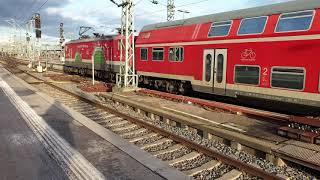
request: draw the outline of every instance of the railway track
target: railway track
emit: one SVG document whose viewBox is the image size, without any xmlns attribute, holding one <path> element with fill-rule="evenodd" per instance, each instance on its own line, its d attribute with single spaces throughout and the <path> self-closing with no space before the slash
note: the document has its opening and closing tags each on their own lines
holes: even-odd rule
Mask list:
<svg viewBox="0 0 320 180">
<path fill-rule="evenodd" d="M 248 174 L 256 174 L 263 178 L 282 179 L 274 175 L 266 173 L 254 167 L 247 167 L 239 161 L 237 166 L 228 165 L 223 158 L 219 157 L 213 153 L 208 153 L 211 151 L 206 148 L 207 153 L 203 153 L 200 147 L 191 141 L 179 137 L 174 134 L 165 131 L 146 123 L 142 120 L 132 118 L 122 114 L 118 111 L 99 107 L 78 97 L 68 94 L 53 87 L 45 84 L 38 84 L 34 86 L 40 89 L 44 92 L 50 92 L 50 96 L 92 120 L 117 134 L 123 138 L 160 159 L 167 162 L 170 166 L 174 167 L 188 175 L 196 178 L 197 179 L 217 178 L 230 179 L 250 179 L 256 176 Z"/>
<path fill-rule="evenodd" d="M 51 96 L 56 100 L 66 105 L 109 130 L 110 130 L 144 150 L 150 153 L 159 159 L 166 162 L 173 167 L 196 179 L 214 179 L 218 178 L 225 179 L 257 179 L 261 178 L 268 179 L 284 179 L 288 178 L 297 179 L 311 179 L 311 176 L 300 171 L 289 167 L 275 167 L 263 160 L 256 159 L 253 157 L 244 153 L 235 151 L 221 144 L 207 140 L 203 140 L 197 135 L 175 127 L 171 127 L 161 122 L 152 120 L 135 113 L 135 111 L 124 106 L 112 102 L 96 103 L 75 95 L 60 88 L 50 83 L 42 82 L 31 85 L 37 88 Z M 26 73 L 34 78 L 38 79 L 37 77 L 29 73 Z"/>
</svg>

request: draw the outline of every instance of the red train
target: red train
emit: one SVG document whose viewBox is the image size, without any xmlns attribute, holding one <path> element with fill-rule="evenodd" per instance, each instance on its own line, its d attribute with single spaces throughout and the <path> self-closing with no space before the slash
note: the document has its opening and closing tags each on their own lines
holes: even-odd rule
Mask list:
<svg viewBox="0 0 320 180">
<path fill-rule="evenodd" d="M 119 71 L 120 63 L 120 53 L 119 49 L 120 45 L 120 36 L 114 35 L 109 36 L 105 36 L 96 38 L 73 40 L 65 44 L 65 63 L 64 70 L 68 72 L 78 73 L 83 75 L 87 74 L 91 71 L 92 67 L 92 55 L 97 51 L 96 55 L 94 59 L 95 63 L 95 69 L 97 76 L 101 78 L 105 78 L 109 80 L 114 80 L 116 75 Z"/>
<path fill-rule="evenodd" d="M 196 91 L 232 97 L 249 97 L 272 100 L 304 105 L 320 107 L 320 62 L 316 53 L 320 50 L 320 0 L 298 0 L 284 3 L 222 13 L 163 23 L 148 25 L 143 28 L 136 40 L 136 69 L 140 79 L 140 83 L 173 92 L 178 90 L 182 93 L 191 88 Z M 107 65 L 115 67 L 119 64 L 118 37 L 114 36 L 106 40 L 82 40 L 72 41 L 66 45 L 66 58 L 69 62 L 68 66 L 72 68 L 76 63 L 69 63 L 76 58 L 76 54 L 81 55 L 83 59 L 91 59 L 92 51 L 94 46 L 101 46 L 104 56 L 104 61 Z M 109 74 L 116 69 L 108 69 Z"/>
</svg>

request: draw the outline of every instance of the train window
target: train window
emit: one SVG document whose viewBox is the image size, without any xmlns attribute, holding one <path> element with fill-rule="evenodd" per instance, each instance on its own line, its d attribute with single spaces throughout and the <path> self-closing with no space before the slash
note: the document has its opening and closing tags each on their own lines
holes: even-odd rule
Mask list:
<svg viewBox="0 0 320 180">
<path fill-rule="evenodd" d="M 212 56 L 211 54 L 207 54 L 206 56 L 205 67 L 205 79 L 208 83 L 209 82 L 211 81 L 212 65 Z"/>
<path fill-rule="evenodd" d="M 153 57 L 152 55 L 154 61 L 160 61 L 164 60 L 164 49 L 162 48 L 153 48 L 153 54 L 152 52 Z"/>
<path fill-rule="evenodd" d="M 217 58 L 217 82 L 220 83 L 222 82 L 223 78 L 224 61 L 224 56 L 221 54 L 219 54 Z"/>
<path fill-rule="evenodd" d="M 276 32 L 284 32 L 301 31 L 305 31 L 310 29 L 312 22 L 314 14 L 314 11 L 305 11 L 303 12 L 299 12 L 283 14 L 280 17 L 276 28 Z"/>
<path fill-rule="evenodd" d="M 233 21 L 225 21 L 227 22 L 222 22 L 212 23 L 211 30 L 210 28 L 209 35 L 207 36 L 212 37 L 218 37 L 227 36 L 229 33 L 231 28 L 232 22 Z"/>
<path fill-rule="evenodd" d="M 261 17 L 247 18 L 242 20 L 241 23 L 240 27 L 238 31 L 238 35 L 246 35 L 255 34 L 259 34 L 263 33 L 266 25 L 267 19 L 269 17 L 263 16 L 265 17 Z"/>
<path fill-rule="evenodd" d="M 184 50 L 183 47 L 176 47 L 174 48 L 169 48 L 169 59 L 170 61 L 179 62 L 183 61 L 184 54 Z"/>
<path fill-rule="evenodd" d="M 259 85 L 260 73 L 260 67 L 258 66 L 246 66 L 239 65 L 235 66 L 235 79 L 234 77 L 235 83 L 241 84 L 258 85 Z"/>
<path fill-rule="evenodd" d="M 271 78 L 271 86 L 274 87 L 289 89 L 298 90 L 302 90 L 304 89 L 305 73 L 304 69 L 298 68 L 283 68 L 277 67 L 272 69 Z"/>
<path fill-rule="evenodd" d="M 147 61 L 148 59 L 148 49 L 146 48 L 141 48 L 140 51 L 140 59 L 143 61 Z"/>
</svg>

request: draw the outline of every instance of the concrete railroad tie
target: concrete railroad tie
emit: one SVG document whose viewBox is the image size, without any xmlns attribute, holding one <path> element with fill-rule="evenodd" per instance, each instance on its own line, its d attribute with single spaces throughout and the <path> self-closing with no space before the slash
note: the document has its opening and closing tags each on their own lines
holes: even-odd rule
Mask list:
<svg viewBox="0 0 320 180">
<path fill-rule="evenodd" d="M 197 174 L 202 172 L 203 171 L 207 170 L 211 170 L 215 168 L 216 167 L 217 167 L 222 163 L 220 162 L 215 160 L 211 160 L 213 161 L 210 161 L 197 168 L 186 171 L 185 170 L 185 174 L 190 175 L 188 176 L 193 176 Z"/>
<path fill-rule="evenodd" d="M 173 165 L 177 163 L 179 163 L 185 161 L 194 159 L 201 155 L 201 154 L 195 151 L 192 152 L 181 157 L 176 159 L 174 159 L 168 162 L 169 165 Z"/>
<path fill-rule="evenodd" d="M 179 151 L 178 150 L 183 148 L 184 147 L 180 144 L 175 144 L 175 145 L 163 150 L 156 152 L 152 155 L 157 156 L 164 154 L 171 153 L 175 151 Z"/>
<path fill-rule="evenodd" d="M 89 180 L 93 179 L 97 180 L 106 178 L 87 160 L 77 151 L 71 147 L 69 143 L 59 136 L 31 107 L 19 97 L 9 85 L 0 77 L 0 87 L 3 91 L 8 97 L 10 101 L 15 107 L 19 112 L 26 122 L 29 127 L 35 134 L 39 140 L 44 146 L 47 151 L 52 155 L 57 162 L 62 168 L 70 179 Z"/>
<path fill-rule="evenodd" d="M 141 134 L 146 132 L 149 130 L 142 128 L 140 128 L 140 129 L 126 133 L 120 135 L 121 137 L 125 137 L 130 136 Z"/>
<path fill-rule="evenodd" d="M 146 139 L 152 138 L 158 136 L 158 134 L 154 133 L 150 133 L 148 134 L 147 134 L 143 136 L 139 137 L 129 140 L 129 142 L 134 143 L 141 140 Z"/>
<path fill-rule="evenodd" d="M 156 141 L 149 144 L 147 144 L 141 147 L 141 149 L 145 149 L 157 146 L 165 143 L 168 142 L 168 143 L 173 142 L 173 140 L 164 138 L 161 139 Z"/>
<path fill-rule="evenodd" d="M 239 178 L 242 174 L 242 172 L 236 169 L 234 169 L 229 172 L 225 174 L 221 177 L 216 180 L 235 180 Z"/>
</svg>

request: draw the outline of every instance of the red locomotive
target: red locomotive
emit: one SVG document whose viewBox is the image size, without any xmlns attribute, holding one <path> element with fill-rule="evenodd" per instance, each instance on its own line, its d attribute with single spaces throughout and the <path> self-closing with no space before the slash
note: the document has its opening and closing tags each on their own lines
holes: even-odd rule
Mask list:
<svg viewBox="0 0 320 180">
<path fill-rule="evenodd" d="M 148 25 L 143 28 L 136 40 L 136 70 L 140 77 L 140 83 L 173 92 L 179 92 L 184 93 L 189 87 L 196 91 L 232 97 L 250 97 L 320 107 L 320 78 L 320 63 L 316 54 L 320 49 L 320 0 L 299 0 L 279 4 L 222 13 L 169 22 Z M 66 46 L 66 58 L 74 61 L 77 52 L 81 54 L 83 59 L 87 59 L 86 54 L 89 55 L 93 48 L 88 42 L 70 42 Z M 117 52 L 118 43 L 116 37 L 112 37 L 109 44 L 103 48 L 105 62 L 112 64 L 118 64 Z M 87 43 L 88 48 L 80 46 Z"/>
<path fill-rule="evenodd" d="M 84 75 L 89 73 L 92 68 L 92 55 L 95 54 L 94 58 L 95 64 L 95 69 L 96 73 L 99 78 L 105 78 L 113 81 L 115 78 L 115 74 L 119 72 L 120 63 L 120 55 L 119 46 L 120 48 L 119 40 L 120 36 L 112 35 L 114 36 L 104 36 L 96 38 L 73 40 L 65 44 L 65 59 L 66 59 L 64 68 L 65 71 Z"/>
</svg>

